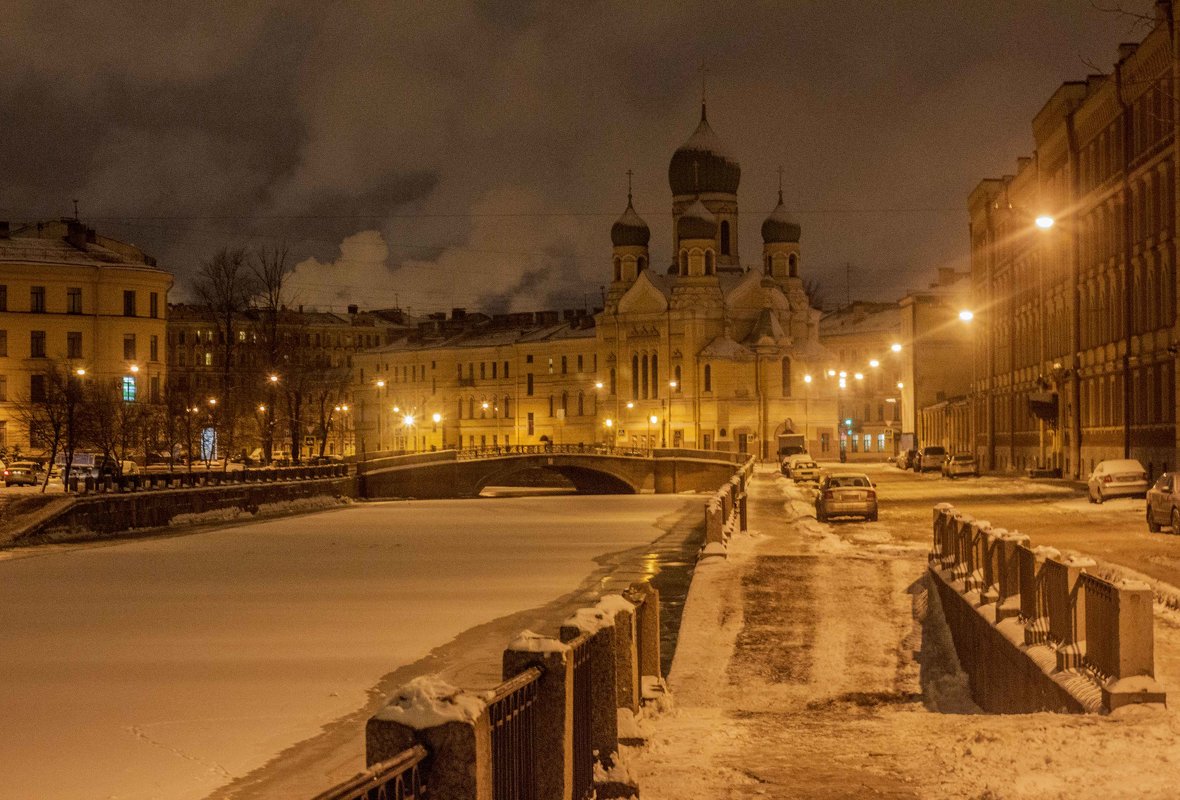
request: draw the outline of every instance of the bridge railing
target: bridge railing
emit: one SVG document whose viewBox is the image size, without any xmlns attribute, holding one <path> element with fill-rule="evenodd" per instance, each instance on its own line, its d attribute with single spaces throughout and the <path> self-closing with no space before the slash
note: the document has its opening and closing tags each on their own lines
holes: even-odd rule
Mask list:
<svg viewBox="0 0 1180 800">
<path fill-rule="evenodd" d="M 470 460 L 523 455 L 543 455 L 554 454 L 601 455 L 649 458 L 653 452 L 644 448 L 622 447 L 611 447 L 603 444 L 585 443 L 574 443 L 572 444 L 496 445 L 464 449 L 457 451 L 457 459 L 462 460 Z"/>
<path fill-rule="evenodd" d="M 1030 548 L 1028 536 L 998 528 L 960 513 L 946 503 L 934 508 L 934 540 L 929 566 L 995 626 L 1018 624 L 1024 647 L 1050 647 L 1057 672 L 1071 670 L 1090 677 L 1101 689 L 1103 706 L 1109 710 L 1129 703 L 1164 702 L 1164 690 L 1154 681 L 1153 598 L 1150 586 L 1130 581 L 1111 581 L 1091 573 L 1096 562 L 1080 556 L 1064 557 L 1052 548 Z"/>
<path fill-rule="evenodd" d="M 349 465 L 342 463 L 316 465 L 233 469 L 229 470 L 211 469 L 181 469 L 170 471 L 155 471 L 117 476 L 71 476 L 69 491 L 80 494 L 97 493 L 127 493 L 174 489 L 185 489 L 249 483 L 263 483 L 297 481 L 348 477 Z"/>
</svg>

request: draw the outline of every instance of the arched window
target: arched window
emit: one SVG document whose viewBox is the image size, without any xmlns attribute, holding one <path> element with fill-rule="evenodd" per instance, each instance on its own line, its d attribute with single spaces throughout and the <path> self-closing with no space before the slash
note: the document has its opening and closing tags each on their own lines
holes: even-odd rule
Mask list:
<svg viewBox="0 0 1180 800">
<path fill-rule="evenodd" d="M 705 262 L 704 275 L 714 275 L 714 255 L 712 249 L 705 250 Z"/>
<path fill-rule="evenodd" d="M 791 397 L 791 362 L 790 358 L 784 357 L 782 360 L 782 381 L 781 385 L 783 397 Z"/>
<path fill-rule="evenodd" d="M 511 397 L 506 395 L 503 399 L 502 404 L 502 416 L 505 418 L 511 418 Z"/>
<path fill-rule="evenodd" d="M 632 368 L 631 372 L 632 378 L 632 400 L 639 400 L 639 359 L 637 354 L 633 354 L 632 361 Z"/>
<path fill-rule="evenodd" d="M 651 387 L 650 396 L 657 399 L 660 395 L 658 371 L 658 355 L 653 354 L 651 358 Z"/>
<path fill-rule="evenodd" d="M 674 368 L 674 379 L 676 383 L 676 391 L 678 391 L 682 388 L 681 373 L 681 366 L 677 364 Z"/>
<path fill-rule="evenodd" d="M 475 416 L 475 402 L 473 397 L 468 398 L 468 417 L 473 419 Z"/>
<path fill-rule="evenodd" d="M 704 392 L 711 392 L 711 365 L 707 364 L 704 367 Z"/>
<path fill-rule="evenodd" d="M 614 271 L 614 281 L 618 282 L 622 280 L 622 274 L 621 267 L 622 263 L 620 258 L 615 257 L 613 261 Z"/>
<path fill-rule="evenodd" d="M 764 260 L 765 260 L 764 271 L 766 275 L 770 275 L 772 273 L 771 260 L 771 256 L 768 254 L 766 254 Z"/>
<path fill-rule="evenodd" d="M 582 416 L 585 414 L 584 393 L 580 391 L 578 396 L 577 411 L 578 416 Z"/>
<path fill-rule="evenodd" d="M 791 254 L 789 257 L 789 277 L 797 277 L 798 259 L 796 254 Z"/>
<path fill-rule="evenodd" d="M 463 399 L 459 397 L 457 405 L 458 406 L 457 411 L 457 418 L 462 420 L 463 416 Z"/>
<path fill-rule="evenodd" d="M 612 367 L 609 372 L 609 385 L 610 393 L 612 396 L 617 394 L 617 378 L 616 369 Z"/>
<path fill-rule="evenodd" d="M 723 220 L 720 224 L 720 251 L 722 255 L 730 255 L 730 226 L 729 221 Z"/>
<path fill-rule="evenodd" d="M 642 356 L 641 373 L 641 388 L 643 400 L 649 398 L 649 358 L 646 354 Z"/>
<path fill-rule="evenodd" d="M 561 399 L 561 409 L 564 416 L 568 416 L 569 407 L 568 398 L 569 400 L 568 392 L 562 392 Z"/>
<path fill-rule="evenodd" d="M 688 257 L 687 250 L 681 250 L 679 262 L 679 274 L 683 276 L 688 274 Z"/>
<path fill-rule="evenodd" d="M 553 394 L 548 397 L 549 417 L 555 417 L 555 399 Z"/>
</svg>

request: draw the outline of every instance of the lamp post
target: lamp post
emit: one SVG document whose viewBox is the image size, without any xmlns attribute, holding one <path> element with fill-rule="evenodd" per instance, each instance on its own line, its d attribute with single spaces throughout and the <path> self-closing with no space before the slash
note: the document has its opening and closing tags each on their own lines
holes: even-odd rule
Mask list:
<svg viewBox="0 0 1180 800">
<path fill-rule="evenodd" d="M 648 416 L 647 440 L 649 455 L 654 451 L 654 443 L 651 437 L 651 426 L 656 424 L 659 422 L 659 418 L 655 414 Z"/>
<path fill-rule="evenodd" d="M 376 419 L 377 435 L 377 451 L 383 450 L 382 431 L 382 409 L 383 403 L 381 390 L 386 387 L 386 383 L 384 379 L 379 379 L 376 381 L 377 393 L 377 401 L 376 405 L 377 409 Z"/>
<path fill-rule="evenodd" d="M 813 379 L 810 374 L 805 374 L 803 378 L 805 389 L 805 442 L 807 446 L 807 452 L 812 452 L 810 446 L 809 421 L 809 403 L 811 386 Z"/>
<path fill-rule="evenodd" d="M 411 452 L 417 452 L 417 441 L 414 432 L 415 417 L 411 412 L 402 417 L 403 426 L 407 431 L 412 440 L 412 447 Z"/>
<path fill-rule="evenodd" d="M 433 424 L 432 433 L 439 432 L 438 426 L 443 420 L 442 414 L 438 412 L 434 412 L 432 415 L 432 422 Z M 440 449 L 445 449 L 445 428 L 440 435 Z"/>
<path fill-rule="evenodd" d="M 274 436 L 274 427 L 277 420 L 273 410 L 276 406 L 276 391 L 280 378 L 278 374 L 272 373 L 267 376 L 267 387 L 268 397 L 267 404 L 271 411 L 270 415 L 267 419 L 264 439 L 263 456 L 264 462 L 268 465 L 273 462 Z"/>
</svg>

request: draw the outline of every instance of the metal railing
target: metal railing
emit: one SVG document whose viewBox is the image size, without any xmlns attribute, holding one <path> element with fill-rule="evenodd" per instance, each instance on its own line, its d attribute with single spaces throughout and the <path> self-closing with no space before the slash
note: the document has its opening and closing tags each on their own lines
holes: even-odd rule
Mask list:
<svg viewBox="0 0 1180 800">
<path fill-rule="evenodd" d="M 467 448 L 457 451 L 457 459 L 468 460 L 524 455 L 579 454 L 649 458 L 652 452 L 644 448 L 616 448 L 601 444 L 585 443 L 574 444 L 508 445 Z"/>
<path fill-rule="evenodd" d="M 313 800 L 425 800 L 430 797 L 427 788 L 420 780 L 420 765 L 428 754 L 421 745 L 415 745 L 391 759 L 374 765 L 364 772 L 314 797 Z"/>
<path fill-rule="evenodd" d="M 205 469 L 178 469 L 171 471 L 146 471 L 141 473 L 99 477 L 87 476 L 71 476 L 69 491 L 79 493 L 102 492 L 137 492 L 168 489 L 194 488 L 252 483 L 287 482 L 292 481 L 347 477 L 349 473 L 349 465 L 341 463 L 324 465 L 256 468 L 233 470 Z"/>
<path fill-rule="evenodd" d="M 487 707 L 488 719 L 491 733 L 493 800 L 536 800 L 536 781 L 535 758 L 537 681 L 542 675 L 541 668 L 533 667 L 504 682 L 496 688 Z"/>
<path fill-rule="evenodd" d="M 593 754 L 591 716 L 591 691 L 592 651 L 590 646 L 591 634 L 583 634 L 570 643 L 573 661 L 573 755 L 573 800 L 588 800 L 594 796 Z"/>
</svg>

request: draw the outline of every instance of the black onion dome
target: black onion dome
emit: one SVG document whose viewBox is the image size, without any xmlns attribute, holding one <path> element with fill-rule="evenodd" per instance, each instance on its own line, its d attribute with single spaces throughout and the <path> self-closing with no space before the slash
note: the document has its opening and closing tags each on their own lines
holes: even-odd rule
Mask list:
<svg viewBox="0 0 1180 800">
<path fill-rule="evenodd" d="M 677 234 L 679 239 L 712 239 L 716 237 L 718 226 L 716 218 L 704 205 L 699 197 L 684 210 L 677 220 Z"/>
<path fill-rule="evenodd" d="M 611 238 L 613 246 L 636 246 L 647 247 L 650 239 L 650 230 L 646 222 L 635 212 L 629 195 L 627 207 L 619 219 L 611 227 Z"/>
<path fill-rule="evenodd" d="M 799 243 L 801 232 L 800 224 L 791 220 L 784 204 L 780 189 L 777 206 L 764 221 L 761 227 L 761 232 L 764 243 Z"/>
<path fill-rule="evenodd" d="M 741 172 L 740 164 L 729 155 L 726 148 L 707 122 L 703 103 L 700 124 L 691 137 L 673 153 L 669 167 L 669 182 L 673 195 L 685 195 L 707 192 L 736 194 L 739 185 Z"/>
</svg>

